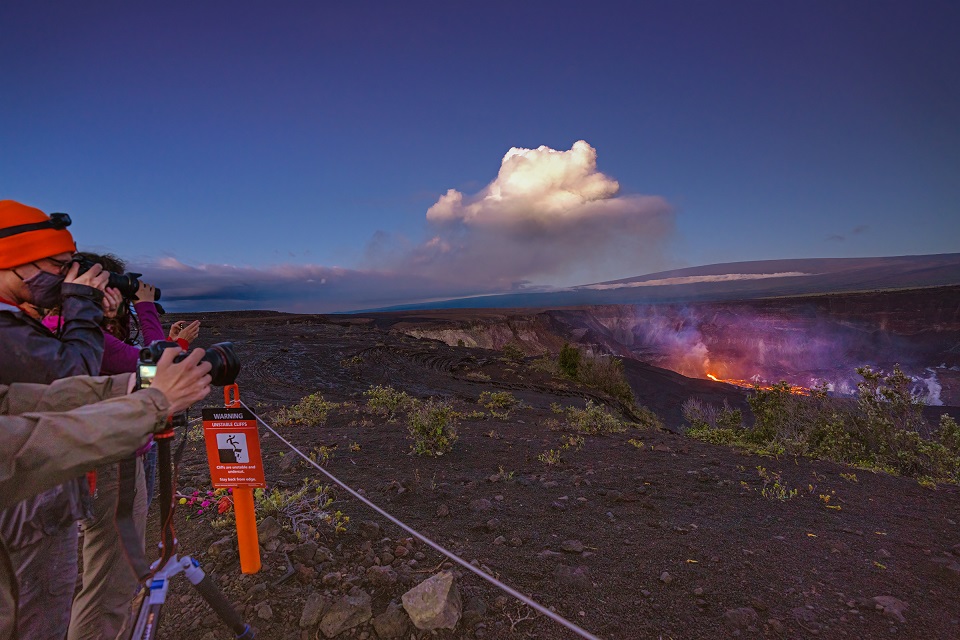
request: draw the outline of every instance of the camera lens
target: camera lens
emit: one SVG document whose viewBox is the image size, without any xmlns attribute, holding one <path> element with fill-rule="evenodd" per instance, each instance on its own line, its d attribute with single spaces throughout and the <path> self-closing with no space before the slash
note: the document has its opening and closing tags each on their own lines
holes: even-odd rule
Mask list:
<svg viewBox="0 0 960 640">
<path fill-rule="evenodd" d="M 200 360 L 210 362 L 212 367 L 210 372 L 213 386 L 223 386 L 233 384 L 239 374 L 241 367 L 240 361 L 235 352 L 233 342 L 220 342 L 205 350 L 205 356 Z"/>
</svg>

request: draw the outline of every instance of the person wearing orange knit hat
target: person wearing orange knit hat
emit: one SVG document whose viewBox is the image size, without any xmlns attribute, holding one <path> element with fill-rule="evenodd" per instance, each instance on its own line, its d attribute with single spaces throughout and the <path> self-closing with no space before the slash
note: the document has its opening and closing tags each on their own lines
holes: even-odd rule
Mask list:
<svg viewBox="0 0 960 640">
<path fill-rule="evenodd" d="M 67 214 L 48 214 L 13 200 L 0 200 L 0 302 L 23 310 L 0 310 L 0 385 L 19 383 L 47 384 L 66 377 L 98 374 L 104 348 L 101 328 L 103 292 L 109 275 L 98 264 L 81 275 L 78 264 L 70 262 L 76 246 L 68 229 L 71 220 Z M 18 585 L 17 612 L 0 611 L 0 618 L 14 615 L 18 638 L 36 640 L 61 640 L 66 636 L 77 573 L 77 520 L 89 514 L 86 478 L 80 477 L 0 511 L 0 537 L 9 554 Z M 52 333 L 27 311 L 32 306 L 42 308 L 59 307 L 64 321 L 57 335 Z M 17 452 L 4 452 L 5 464 L 18 467 Z"/>
</svg>

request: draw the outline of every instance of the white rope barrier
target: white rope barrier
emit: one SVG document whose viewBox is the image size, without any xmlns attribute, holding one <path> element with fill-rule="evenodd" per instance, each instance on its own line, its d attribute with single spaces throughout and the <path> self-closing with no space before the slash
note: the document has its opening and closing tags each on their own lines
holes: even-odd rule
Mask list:
<svg viewBox="0 0 960 640">
<path fill-rule="evenodd" d="M 274 429 L 241 400 L 240 404 L 254 415 L 259 422 L 308 463 L 345 490 L 352 496 L 394 524 L 443 555 L 529 606 L 580 636 L 589 640 L 600 640 L 599 638 L 570 621 L 541 605 L 478 568 L 418 532 L 386 512 L 330 473 L 306 455 Z"/>
</svg>

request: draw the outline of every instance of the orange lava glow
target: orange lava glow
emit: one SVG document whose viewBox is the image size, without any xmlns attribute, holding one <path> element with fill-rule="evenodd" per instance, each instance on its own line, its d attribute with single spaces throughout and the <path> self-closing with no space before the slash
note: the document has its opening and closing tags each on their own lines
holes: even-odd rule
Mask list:
<svg viewBox="0 0 960 640">
<path fill-rule="evenodd" d="M 710 373 L 705 373 L 706 377 L 714 381 L 729 384 L 747 389 L 752 389 L 757 388 L 765 390 L 773 390 L 773 385 L 759 384 L 756 382 L 747 380 L 731 379 L 722 379 Z M 810 389 L 801 386 L 793 385 L 788 385 L 788 390 L 791 394 L 808 396 L 811 395 Z"/>
</svg>

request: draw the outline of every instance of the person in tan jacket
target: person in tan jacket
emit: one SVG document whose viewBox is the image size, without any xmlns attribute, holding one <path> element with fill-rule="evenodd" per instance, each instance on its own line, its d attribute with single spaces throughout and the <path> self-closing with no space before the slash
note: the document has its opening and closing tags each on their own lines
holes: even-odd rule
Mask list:
<svg viewBox="0 0 960 640">
<path fill-rule="evenodd" d="M 0 385 L 0 510 L 94 468 L 129 455 L 146 442 L 149 435 L 165 428 L 167 417 L 188 407 L 206 396 L 210 389 L 209 363 L 200 361 L 205 352 L 197 348 L 179 363 L 173 361 L 179 349 L 167 349 L 159 361 L 156 376 L 150 387 L 133 393 L 135 378 L 132 373 L 108 377 L 74 377 L 56 381 L 50 385 L 28 384 Z M 0 540 L 0 640 L 16 639 L 17 584 L 7 549 Z M 76 566 L 62 566 L 63 571 L 76 572 Z"/>
</svg>

